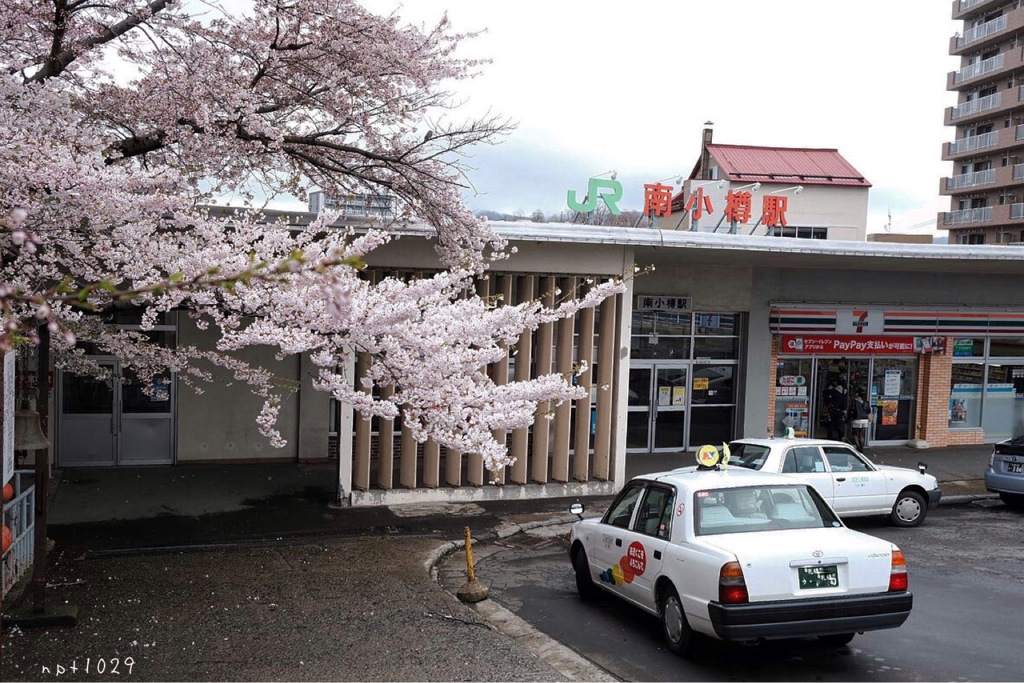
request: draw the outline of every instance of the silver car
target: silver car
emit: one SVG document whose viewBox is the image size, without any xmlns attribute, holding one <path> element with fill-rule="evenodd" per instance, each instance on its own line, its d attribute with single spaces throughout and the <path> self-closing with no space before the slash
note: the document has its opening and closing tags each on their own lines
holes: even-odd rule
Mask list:
<svg viewBox="0 0 1024 683">
<path fill-rule="evenodd" d="M 998 493 L 1005 504 L 1010 507 L 1017 509 L 1024 509 L 1024 435 L 996 444 L 984 477 L 986 486 L 989 491 Z"/>
</svg>

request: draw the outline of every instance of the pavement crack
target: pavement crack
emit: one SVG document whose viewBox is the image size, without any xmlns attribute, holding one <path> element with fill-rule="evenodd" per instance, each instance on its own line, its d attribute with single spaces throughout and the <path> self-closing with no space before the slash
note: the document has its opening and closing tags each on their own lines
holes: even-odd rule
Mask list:
<svg viewBox="0 0 1024 683">
<path fill-rule="evenodd" d="M 439 614 L 425 611 L 424 616 L 432 618 L 438 618 L 461 623 L 468 625 L 482 627 L 488 630 L 495 630 L 493 626 L 486 622 L 465 619 L 448 614 Z"/>
</svg>

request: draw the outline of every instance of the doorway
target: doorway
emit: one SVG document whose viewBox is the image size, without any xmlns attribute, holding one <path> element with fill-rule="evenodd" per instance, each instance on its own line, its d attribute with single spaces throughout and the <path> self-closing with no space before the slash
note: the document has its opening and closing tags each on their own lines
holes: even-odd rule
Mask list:
<svg viewBox="0 0 1024 683">
<path fill-rule="evenodd" d="M 675 362 L 630 368 L 627 420 L 627 449 L 634 452 L 677 452 L 686 450 L 688 422 L 686 418 L 689 401 L 688 393 L 690 369 L 689 364 Z"/>
<path fill-rule="evenodd" d="M 144 387 L 130 369 L 124 368 L 115 357 L 91 357 L 109 376 L 107 380 L 60 371 L 57 380 L 57 466 L 62 467 L 155 465 L 172 464 L 174 459 L 175 414 L 176 388 L 173 374 L 167 372 L 154 376 L 148 387 Z"/>
<path fill-rule="evenodd" d="M 817 358 L 815 384 L 815 414 L 818 418 L 814 421 L 813 434 L 815 438 L 835 438 L 836 434 L 831 425 L 831 408 L 832 403 L 845 414 L 849 409 L 855 396 L 861 391 L 867 399 L 870 359 L 830 358 Z M 839 440 L 847 439 L 847 434 L 839 434 Z M 845 428 L 837 426 L 838 431 Z"/>
</svg>

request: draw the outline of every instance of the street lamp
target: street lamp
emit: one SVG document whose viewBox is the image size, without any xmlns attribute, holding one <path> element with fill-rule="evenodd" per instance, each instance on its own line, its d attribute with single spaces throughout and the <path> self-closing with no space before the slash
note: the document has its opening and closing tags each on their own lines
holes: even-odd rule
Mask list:
<svg viewBox="0 0 1024 683">
<path fill-rule="evenodd" d="M 690 188 L 692 194 L 694 189 L 700 188 L 709 185 L 716 184 L 719 189 L 725 188 L 726 184 L 725 178 L 720 180 L 712 180 L 694 184 Z M 695 218 L 691 223 L 689 231 L 697 231 L 698 222 Z M 688 214 L 688 212 L 684 212 L 683 216 L 680 220 L 675 229 L 678 230 Z"/>
<path fill-rule="evenodd" d="M 674 179 L 675 184 L 681 187 L 685 176 L 682 173 L 665 178 L 659 180 L 654 183 L 659 185 L 664 182 Z M 649 227 L 653 228 L 657 226 L 657 218 L 652 214 L 648 216 L 649 220 Z M 633 227 L 637 228 L 644 217 L 642 214 L 637 220 Z"/>
<path fill-rule="evenodd" d="M 796 195 L 803 193 L 803 186 L 799 185 L 794 187 L 785 188 L 768 193 L 768 195 L 777 195 L 792 191 Z M 763 219 L 763 212 L 757 222 L 748 235 L 753 235 L 754 233 L 760 225 Z"/>
<path fill-rule="evenodd" d="M 613 169 L 594 175 L 590 176 L 590 180 L 604 176 L 609 175 L 611 180 L 617 180 L 617 170 Z M 585 224 L 592 224 L 593 216 L 593 212 L 589 212 Z M 574 224 L 580 213 L 577 210 L 569 224 Z M 589 200 L 589 183 L 588 186 L 588 193 L 585 197 L 584 202 L 585 205 Z"/>
<path fill-rule="evenodd" d="M 752 193 L 757 193 L 761 187 L 761 182 L 756 182 L 739 187 L 732 191 L 740 191 L 749 188 L 751 188 Z M 724 221 L 725 217 L 725 211 L 723 211 L 722 217 L 717 224 L 713 233 L 717 233 L 718 229 Z M 735 234 L 737 226 L 735 221 L 732 221 L 731 224 L 729 234 Z"/>
</svg>

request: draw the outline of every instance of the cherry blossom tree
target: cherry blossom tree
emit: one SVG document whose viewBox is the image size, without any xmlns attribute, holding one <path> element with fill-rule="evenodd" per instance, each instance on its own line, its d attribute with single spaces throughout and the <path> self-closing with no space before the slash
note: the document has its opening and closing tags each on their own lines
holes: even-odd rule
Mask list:
<svg viewBox="0 0 1024 683">
<path fill-rule="evenodd" d="M 0 303 L 3 315 L 0 349 L 37 341 L 41 325 L 51 333 L 57 365 L 78 372 L 101 373 L 76 342 L 86 342 L 121 359 L 142 381 L 168 369 L 199 391 L 215 366 L 226 369 L 266 400 L 256 422 L 275 445 L 284 445 L 273 424 L 286 394 L 269 370 L 241 362 L 232 353 L 250 345 L 273 347 L 280 356 L 309 351 L 318 369 L 315 385 L 367 415 L 395 416 L 401 406 L 415 436 L 483 455 L 490 470 L 509 463 L 504 446 L 491 439 L 490 429 L 527 427 L 539 401 L 564 401 L 579 395 L 562 376 L 553 375 L 496 387 L 484 371 L 524 330 L 571 314 L 621 289 L 620 283 L 595 284 L 580 296 L 571 292 L 551 311 L 534 302 L 503 306 L 465 293 L 507 249 L 505 243 L 462 205 L 468 148 L 497 143 L 511 126 L 496 115 L 457 120 L 450 84 L 473 77 L 482 64 L 455 54 L 467 35 L 454 32 L 445 18 L 433 27 L 408 26 L 396 15 L 376 16 L 352 0 L 256 0 L 237 12 L 209 3 L 168 0 L 5 0 L 0 7 Z M 210 210 L 216 198 L 230 197 L 252 207 L 281 196 L 302 197 L 315 185 L 331 196 L 366 192 L 397 197 L 400 215 L 365 232 L 337 226 L 328 212 L 300 231 L 270 219 L 256 208 L 230 212 Z M 429 226 L 444 271 L 421 280 L 371 282 L 359 275 L 365 255 L 393 237 L 393 227 L 414 223 Z M 217 349 L 161 348 L 142 333 L 103 326 L 97 314 L 125 304 L 143 309 L 144 330 L 166 311 L 183 310 L 220 333 Z M 368 376 L 360 387 L 335 369 L 356 352 L 371 358 Z M 394 395 L 383 400 L 370 397 L 373 384 L 393 386 Z"/>
</svg>

